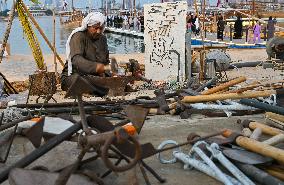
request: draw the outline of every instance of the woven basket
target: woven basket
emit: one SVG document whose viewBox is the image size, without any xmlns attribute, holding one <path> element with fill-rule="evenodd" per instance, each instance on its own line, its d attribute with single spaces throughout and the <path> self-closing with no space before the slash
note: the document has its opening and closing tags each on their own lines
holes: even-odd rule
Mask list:
<svg viewBox="0 0 284 185">
<path fill-rule="evenodd" d="M 34 74 L 29 76 L 30 90 L 30 95 L 35 95 L 39 96 L 44 95 L 51 95 L 55 93 L 56 91 L 56 77 L 55 72 L 39 72 L 41 73 Z"/>
</svg>

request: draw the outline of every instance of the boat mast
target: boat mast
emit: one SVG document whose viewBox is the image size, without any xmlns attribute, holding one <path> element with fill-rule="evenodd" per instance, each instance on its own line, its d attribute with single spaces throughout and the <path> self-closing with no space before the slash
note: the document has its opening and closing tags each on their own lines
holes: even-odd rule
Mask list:
<svg viewBox="0 0 284 185">
<path fill-rule="evenodd" d="M 136 16 L 136 2 L 137 1 L 133 0 L 133 7 L 132 7 L 134 11 L 133 14 L 133 16 Z"/>
<path fill-rule="evenodd" d="M 105 14 L 107 17 L 108 13 L 108 1 L 106 0 L 105 3 Z"/>
</svg>

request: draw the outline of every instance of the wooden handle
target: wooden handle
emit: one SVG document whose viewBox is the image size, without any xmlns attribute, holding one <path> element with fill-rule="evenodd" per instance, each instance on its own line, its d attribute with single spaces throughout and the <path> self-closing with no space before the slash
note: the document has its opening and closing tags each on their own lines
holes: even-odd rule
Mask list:
<svg viewBox="0 0 284 185">
<path fill-rule="evenodd" d="M 274 167 L 265 167 L 265 168 L 264 170 L 271 175 L 283 181 L 284 181 L 284 170 Z"/>
<path fill-rule="evenodd" d="M 270 135 L 274 136 L 280 134 L 284 134 L 284 131 L 281 130 L 276 128 L 271 127 L 261 123 L 255 122 L 250 122 L 249 124 L 249 128 L 255 130 L 253 129 L 260 128 L 264 134 Z"/>
<path fill-rule="evenodd" d="M 149 110 L 149 114 L 154 114 L 154 115 L 158 114 L 158 109 L 156 108 L 150 108 Z"/>
<path fill-rule="evenodd" d="M 252 139 L 242 136 L 238 136 L 236 139 L 236 143 L 240 146 L 246 149 L 262 155 L 273 158 L 274 159 L 283 163 L 284 163 L 284 151 L 278 148 L 268 145 Z"/>
<path fill-rule="evenodd" d="M 203 95 L 207 95 L 212 94 L 225 89 L 239 83 L 246 81 L 246 77 L 242 77 L 244 76 L 237 78 L 225 83 L 221 84 L 210 89 L 206 90 L 201 93 Z"/>
<path fill-rule="evenodd" d="M 265 115 L 266 118 L 268 118 L 280 121 L 280 122 L 284 122 L 284 116 L 282 115 L 270 112 L 266 112 Z"/>
<path fill-rule="evenodd" d="M 276 91 L 274 90 L 270 90 L 268 91 L 258 91 L 239 93 L 220 94 L 206 95 L 189 96 L 185 96 L 182 100 L 182 102 L 187 103 L 193 103 L 206 102 L 219 100 L 234 99 L 252 98 L 263 97 L 268 97 L 272 94 L 276 94 Z"/>
</svg>

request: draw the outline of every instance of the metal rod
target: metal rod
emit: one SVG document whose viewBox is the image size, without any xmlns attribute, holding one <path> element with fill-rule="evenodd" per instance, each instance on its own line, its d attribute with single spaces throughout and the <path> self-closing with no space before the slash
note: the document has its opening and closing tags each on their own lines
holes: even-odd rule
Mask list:
<svg viewBox="0 0 284 185">
<path fill-rule="evenodd" d="M 19 93 L 15 90 L 15 89 L 3 74 L 0 72 L 0 77 L 1 75 L 5 82 L 5 86 L 6 84 L 10 89 L 11 92 L 17 94 Z"/>
<path fill-rule="evenodd" d="M 212 79 L 203 84 L 198 88 L 194 91 L 200 92 L 201 91 L 206 87 L 208 87 L 216 82 L 218 79 L 217 77 L 213 77 Z"/>
<path fill-rule="evenodd" d="M 79 124 L 75 124 L 67 129 L 65 131 L 49 140 L 48 142 L 31 152 L 31 153 L 18 161 L 10 166 L 5 168 L 0 174 L 0 183 L 5 182 L 3 181 L 7 180 L 9 174 L 12 169 L 17 168 L 23 168 L 30 164 L 43 155 L 52 149 L 56 146 L 64 141 L 75 133 L 81 129 L 81 124 L 77 123 Z"/>
<path fill-rule="evenodd" d="M 118 104 L 122 105 L 120 104 L 124 103 L 128 104 L 134 101 L 122 100 L 118 100 L 116 101 L 96 101 L 82 102 L 82 103 L 84 106 L 89 105 L 109 105 Z M 76 102 L 63 102 L 61 103 L 51 103 L 45 104 L 44 108 L 45 107 L 65 107 L 78 106 L 78 103 Z M 15 105 L 15 107 L 20 108 L 40 108 L 42 107 L 42 103 L 37 103 L 33 104 L 19 104 Z M 142 100 L 141 103 L 144 103 Z M 146 101 L 145 103 L 147 103 Z"/>
<path fill-rule="evenodd" d="M 88 123 L 87 123 L 85 110 L 82 103 L 83 102 L 82 97 L 82 95 L 78 95 L 77 97 L 78 101 L 78 106 L 81 119 L 81 122 L 83 130 L 87 135 L 90 135 L 91 134 L 91 130 L 88 127 Z"/>
<path fill-rule="evenodd" d="M 2 123 L 4 116 L 4 112 L 2 110 L 0 118 L 0 125 L 1 127 Z"/>
<path fill-rule="evenodd" d="M 241 99 L 240 102 L 242 104 L 248 105 L 249 106 L 254 107 L 267 111 L 279 114 L 284 115 L 284 108 L 279 106 L 275 106 L 260 102 L 258 100 L 248 99 Z"/>
<path fill-rule="evenodd" d="M 247 175 L 253 179 L 254 180 L 261 184 L 267 185 L 278 184 L 282 184 L 284 183 L 280 180 L 259 169 L 252 165 L 245 164 L 239 163 L 235 163 L 235 165 Z"/>
<path fill-rule="evenodd" d="M 54 8 L 52 12 L 53 12 L 53 47 L 54 51 L 53 49 L 54 55 L 54 60 L 55 74 L 57 78 L 58 76 L 57 66 L 56 57 L 56 28 L 55 30 L 56 26 L 56 22 L 55 11 Z"/>
<path fill-rule="evenodd" d="M 156 150 L 156 153 L 160 153 L 165 151 L 177 148 L 185 145 L 192 144 L 193 144 L 198 141 L 204 140 L 211 137 L 215 136 L 222 135 L 222 134 L 224 131 L 223 129 L 222 131 L 215 133 L 202 137 L 188 141 L 174 146 L 168 147 L 161 149 Z"/>
</svg>

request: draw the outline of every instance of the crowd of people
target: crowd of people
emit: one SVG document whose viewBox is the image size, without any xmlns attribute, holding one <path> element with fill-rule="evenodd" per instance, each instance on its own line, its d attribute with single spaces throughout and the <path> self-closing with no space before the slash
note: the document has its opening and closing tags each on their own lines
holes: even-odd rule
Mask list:
<svg viewBox="0 0 284 185">
<path fill-rule="evenodd" d="M 121 15 L 123 16 L 117 15 L 110 15 L 108 16 L 107 17 L 107 25 L 108 27 L 121 28 L 125 30 L 131 30 L 140 32 L 144 32 L 144 17 L 143 15 L 139 16 Z"/>
<path fill-rule="evenodd" d="M 196 36 L 199 35 L 200 31 L 199 20 L 196 14 L 195 14 L 189 13 L 191 14 L 188 14 L 186 19 L 187 23 L 187 30 L 192 31 L 192 34 L 193 32 Z"/>
<path fill-rule="evenodd" d="M 268 21 L 266 24 L 266 26 L 262 25 L 260 21 L 255 21 L 253 25 L 249 25 L 245 27 L 243 25 L 243 21 L 241 16 L 237 16 L 237 18 L 235 22 L 234 21 L 233 32 L 233 39 L 242 39 L 243 37 L 243 33 L 246 29 L 247 31 L 248 43 L 252 40 L 254 44 L 260 43 L 261 39 L 261 35 L 263 32 L 265 38 L 268 40 L 272 38 L 274 36 L 275 28 L 277 22 L 275 17 L 273 20 L 272 16 L 270 16 Z M 225 22 L 222 15 L 218 15 L 217 28 L 217 39 L 220 40 L 224 40 L 224 32 L 226 33 L 230 32 L 230 25 Z M 229 34 L 225 34 L 227 36 L 229 36 Z"/>
<path fill-rule="evenodd" d="M 219 14 L 218 16 L 217 14 L 217 19 L 216 23 L 217 29 L 213 29 L 216 31 L 213 31 L 213 30 L 211 26 L 209 30 L 207 27 L 207 31 L 212 32 L 216 32 L 217 34 L 217 40 L 223 41 L 225 37 L 230 38 L 231 35 L 233 39 L 242 39 L 247 33 L 247 41 L 251 43 L 255 43 L 256 44 L 261 42 L 261 38 L 265 38 L 268 40 L 272 38 L 274 36 L 275 28 L 277 22 L 276 18 L 273 19 L 271 15 L 266 23 L 262 23 L 259 21 L 251 21 L 249 25 L 244 25 L 244 21 L 243 21 L 241 16 L 237 16 L 235 21 L 231 23 L 232 22 L 227 22 L 224 19 L 223 15 Z M 187 31 L 192 32 L 195 36 L 199 36 L 201 28 L 200 29 L 201 26 L 198 17 L 193 13 L 189 13 L 187 14 L 186 23 Z M 214 15 L 210 16 L 214 18 Z M 212 22 L 211 25 L 212 26 Z"/>
</svg>

